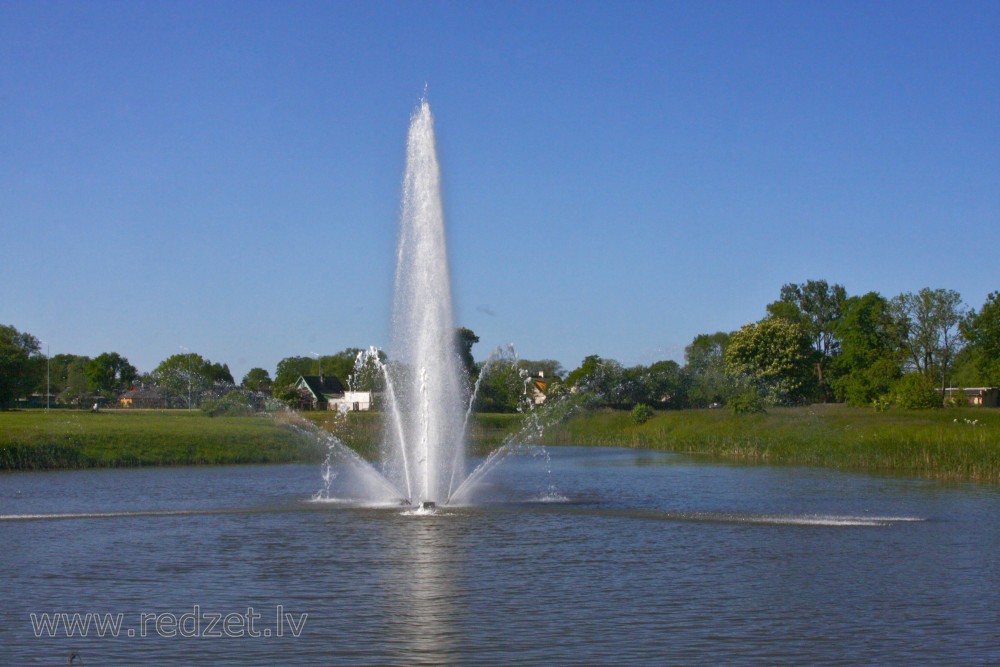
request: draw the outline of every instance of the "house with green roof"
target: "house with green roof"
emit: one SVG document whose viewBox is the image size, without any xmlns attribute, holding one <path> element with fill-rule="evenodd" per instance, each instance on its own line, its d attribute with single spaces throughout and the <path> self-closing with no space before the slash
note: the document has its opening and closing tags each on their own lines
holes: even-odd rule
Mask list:
<svg viewBox="0 0 1000 667">
<path fill-rule="evenodd" d="M 300 376 L 294 387 L 301 397 L 299 407 L 303 410 L 317 410 L 366 411 L 372 409 L 372 393 L 365 391 L 348 391 L 337 377 L 320 375 L 318 376 Z"/>
</svg>

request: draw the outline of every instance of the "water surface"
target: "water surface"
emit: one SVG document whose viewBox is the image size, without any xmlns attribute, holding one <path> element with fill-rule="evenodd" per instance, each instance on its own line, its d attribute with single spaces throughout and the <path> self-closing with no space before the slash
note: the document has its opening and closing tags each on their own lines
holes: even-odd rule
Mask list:
<svg viewBox="0 0 1000 667">
<path fill-rule="evenodd" d="M 996 664 L 1000 659 L 1000 492 L 993 487 L 871 477 L 811 469 L 709 465 L 666 453 L 611 449 L 557 448 L 538 455 L 510 458 L 491 475 L 477 506 L 445 507 L 428 514 L 310 500 L 322 484 L 317 465 L 198 467 L 11 474 L 0 476 L 0 585 L 5 603 L 0 614 L 0 664 L 65 664 L 74 651 L 86 665 L 204 664 L 706 664 Z M 36 634 L 32 614 L 122 614 L 118 636 L 67 636 L 63 626 Z M 211 618 L 228 616 L 231 625 L 220 637 L 206 631 Z"/>
</svg>

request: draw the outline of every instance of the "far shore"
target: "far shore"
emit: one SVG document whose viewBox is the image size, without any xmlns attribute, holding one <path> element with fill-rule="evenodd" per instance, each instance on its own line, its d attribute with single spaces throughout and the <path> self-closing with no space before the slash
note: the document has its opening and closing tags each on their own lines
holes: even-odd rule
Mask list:
<svg viewBox="0 0 1000 667">
<path fill-rule="evenodd" d="M 817 405 L 805 407 L 773 409 L 762 415 L 738 416 L 724 409 L 659 411 L 640 425 L 629 412 L 603 410 L 580 414 L 546 429 L 539 444 L 644 448 L 701 456 L 708 460 L 758 464 L 815 466 L 850 471 L 991 484 L 1000 483 L 1000 410 L 981 408 L 878 412 L 839 405 Z M 272 463 L 320 463 L 326 451 L 318 441 L 266 417 L 211 417 L 197 410 L 110 410 L 96 413 L 66 410 L 0 412 L 0 471 L 206 464 Z M 346 420 L 327 412 L 304 412 L 303 418 L 332 433 L 369 460 L 378 457 L 382 417 L 377 413 L 351 413 Z M 469 438 L 471 452 L 482 455 L 501 445 L 524 422 L 521 415 L 477 414 L 470 425 Z"/>
</svg>

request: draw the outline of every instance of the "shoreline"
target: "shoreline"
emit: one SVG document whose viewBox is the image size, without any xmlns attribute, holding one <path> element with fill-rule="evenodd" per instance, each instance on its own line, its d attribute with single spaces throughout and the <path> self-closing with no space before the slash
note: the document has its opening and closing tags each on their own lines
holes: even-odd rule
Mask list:
<svg viewBox="0 0 1000 667">
<path fill-rule="evenodd" d="M 873 474 L 990 484 L 1000 484 L 1000 410 L 977 408 L 877 412 L 838 405 L 818 405 L 805 407 L 774 409 L 763 415 L 737 416 L 726 410 L 686 410 L 657 412 L 644 424 L 636 424 L 628 412 L 604 410 L 580 414 L 547 428 L 538 444 L 546 446 L 603 446 L 646 449 L 707 457 L 709 461 L 762 465 L 799 465 Z M 217 465 L 321 462 L 327 452 L 319 441 L 264 417 L 210 417 L 198 410 L 110 410 L 95 414 L 76 410 L 0 412 L 0 472 L 182 465 Z M 349 413 L 346 419 L 329 412 L 298 413 L 316 427 L 333 434 L 368 460 L 377 458 L 381 434 L 380 413 Z M 503 443 L 524 421 L 520 414 L 475 414 L 469 428 L 469 450 L 483 456 Z"/>
</svg>

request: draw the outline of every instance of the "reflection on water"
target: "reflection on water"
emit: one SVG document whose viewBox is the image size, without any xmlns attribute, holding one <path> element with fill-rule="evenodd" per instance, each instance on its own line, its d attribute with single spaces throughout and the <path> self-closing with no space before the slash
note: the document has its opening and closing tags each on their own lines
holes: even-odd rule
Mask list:
<svg viewBox="0 0 1000 667">
<path fill-rule="evenodd" d="M 652 452 L 565 448 L 546 456 L 511 458 L 484 479 L 483 505 L 419 511 L 312 501 L 321 475 L 315 466 L 259 466 L 14 474 L 0 477 L 0 544 L 4 546 L 0 583 L 6 601 L 0 613 L 0 664 L 63 664 L 77 651 L 86 664 L 400 664 L 504 664 L 905 663 L 980 664 L 1000 661 L 996 629 L 1000 566 L 1000 490 L 990 487 L 868 477 L 808 469 L 700 465 L 682 457 Z M 137 629 L 140 613 L 181 614 L 195 608 L 214 613 L 245 613 L 251 606 L 272 636 L 230 638 L 33 636 L 30 613 L 123 613 L 124 629 Z M 274 634 L 277 609 L 305 621 L 298 636 Z"/>
<path fill-rule="evenodd" d="M 425 514 L 412 513 L 416 519 L 392 522 L 400 555 L 390 576 L 401 595 L 399 602 L 401 612 L 395 619 L 394 628 L 401 642 L 402 653 L 409 656 L 412 664 L 442 664 L 456 654 L 457 644 L 454 623 L 456 596 L 452 574 L 463 566 L 461 543 L 452 549 L 446 549 L 448 522 Z"/>
</svg>

